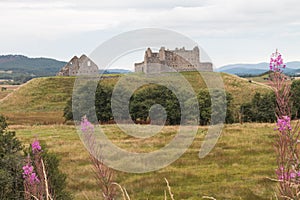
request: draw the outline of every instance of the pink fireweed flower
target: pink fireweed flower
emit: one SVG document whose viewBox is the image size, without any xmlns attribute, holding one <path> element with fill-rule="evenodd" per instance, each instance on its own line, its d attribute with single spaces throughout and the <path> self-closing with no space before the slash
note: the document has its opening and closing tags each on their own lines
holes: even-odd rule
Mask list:
<svg viewBox="0 0 300 200">
<path fill-rule="evenodd" d="M 282 56 L 276 49 L 276 52 L 271 55 L 270 62 L 270 70 L 273 71 L 281 71 L 281 67 L 283 70 L 286 66 L 283 61 Z"/>
<path fill-rule="evenodd" d="M 276 170 L 276 175 L 277 173 L 278 180 L 280 180 L 280 181 L 284 179 L 284 169 L 285 168 L 281 167 L 280 168 Z"/>
<path fill-rule="evenodd" d="M 36 140 L 31 144 L 32 148 L 32 152 L 35 153 L 41 151 L 42 149 L 38 140 Z"/>
<path fill-rule="evenodd" d="M 40 182 L 36 174 L 36 173 L 33 172 L 34 168 L 30 164 L 26 164 L 28 165 L 23 166 L 23 172 L 22 174 L 24 179 L 28 180 L 31 185 L 36 184 L 34 183 L 38 183 Z"/>
<path fill-rule="evenodd" d="M 297 177 L 297 174 L 295 172 L 291 172 L 290 175 L 290 179 L 293 179 Z"/>
<path fill-rule="evenodd" d="M 282 118 L 278 118 L 277 123 L 277 130 L 282 131 L 292 130 L 292 128 L 290 124 L 290 117 L 288 116 L 283 116 Z"/>
<path fill-rule="evenodd" d="M 88 132 L 92 132 L 94 131 L 94 127 L 92 123 L 88 121 L 87 117 L 85 115 L 82 119 L 81 124 L 81 131 L 85 133 Z"/>
<path fill-rule="evenodd" d="M 277 169 L 276 172 L 279 182 L 280 181 L 286 180 L 292 176 L 288 176 L 288 173 L 283 171 L 285 170 L 282 168 L 281 169 Z"/>
<path fill-rule="evenodd" d="M 30 164 L 26 164 L 28 165 L 23 166 L 22 170 L 23 168 L 23 176 L 24 178 L 33 172 L 33 166 L 30 165 Z"/>
</svg>

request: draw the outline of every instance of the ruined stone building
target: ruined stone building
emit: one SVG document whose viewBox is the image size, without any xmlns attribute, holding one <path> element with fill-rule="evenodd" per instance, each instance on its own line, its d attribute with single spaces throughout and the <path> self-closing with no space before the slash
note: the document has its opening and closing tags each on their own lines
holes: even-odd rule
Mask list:
<svg viewBox="0 0 300 200">
<path fill-rule="evenodd" d="M 81 75 L 92 75 L 99 74 L 98 67 L 92 60 L 85 55 L 84 54 L 79 58 L 76 56 L 73 57 L 57 74 L 57 76 L 76 76 L 79 72 L 80 74 Z"/>
<path fill-rule="evenodd" d="M 197 46 L 190 50 L 185 50 L 184 47 L 179 49 L 177 48 L 174 50 L 167 50 L 163 47 L 160 48 L 159 52 L 155 53 L 149 47 L 145 52 L 144 61 L 140 63 L 135 63 L 135 72 L 152 73 L 170 72 L 195 71 L 197 70 L 202 71 L 213 71 L 212 67 L 212 63 L 208 62 L 200 62 L 200 51 Z"/>
</svg>

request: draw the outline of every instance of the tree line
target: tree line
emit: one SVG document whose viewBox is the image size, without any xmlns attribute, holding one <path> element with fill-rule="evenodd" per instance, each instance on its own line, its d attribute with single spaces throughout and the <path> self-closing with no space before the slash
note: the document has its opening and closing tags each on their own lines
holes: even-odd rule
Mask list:
<svg viewBox="0 0 300 200">
<path fill-rule="evenodd" d="M 155 119 L 158 124 L 160 120 L 165 120 L 165 124 L 170 125 L 179 125 L 183 120 L 186 124 L 189 121 L 198 120 L 199 125 L 207 125 L 211 123 L 222 123 L 224 120 L 229 123 L 234 122 L 232 101 L 233 99 L 231 94 L 218 89 L 209 90 L 207 89 L 201 89 L 195 98 L 190 98 L 191 94 L 186 94 L 186 91 L 182 89 L 176 94 L 166 87 L 161 85 L 149 84 L 141 87 L 134 92 L 130 98 L 130 102 L 118 102 L 118 99 L 112 97 L 114 85 L 105 84 L 99 83 L 95 91 L 92 91 L 92 83 L 88 83 L 80 88 L 74 96 L 68 101 L 64 111 L 64 116 L 66 120 L 81 119 L 73 116 L 72 107 L 72 101 L 75 106 L 73 111 L 79 116 L 83 116 L 85 115 L 92 121 L 99 121 L 102 123 L 113 123 L 115 117 L 119 119 L 128 119 L 127 113 L 124 109 L 128 106 L 129 114 L 130 119 L 137 123 L 149 123 Z M 115 106 L 115 115 L 124 115 L 124 116 L 114 116 L 112 110 L 111 104 L 112 100 Z M 130 91 L 126 91 L 126 88 L 122 88 L 119 92 L 121 96 Z M 199 113 L 197 113 L 197 109 L 194 109 L 196 102 L 199 107 Z M 95 98 L 95 102 L 88 97 L 94 94 Z M 211 94 L 215 102 L 212 107 Z M 227 107 L 227 113 L 222 111 Z M 177 96 L 180 96 L 180 101 L 178 100 Z M 96 120 L 93 113 L 96 113 Z M 164 119 L 164 114 L 166 115 L 166 119 Z M 93 111 L 93 105 L 95 108 Z M 181 116 L 187 116 L 184 118 Z M 211 122 L 211 116 L 213 120 Z"/>
<path fill-rule="evenodd" d="M 206 89 L 200 89 L 197 95 L 196 99 L 185 99 L 184 102 L 180 102 L 175 94 L 165 86 L 150 84 L 137 89 L 132 95 L 129 102 L 114 102 L 117 115 L 125 114 L 122 116 L 116 116 L 120 119 L 129 119 L 124 110 L 128 105 L 130 118 L 137 123 L 150 123 L 151 119 L 151 114 L 155 113 L 155 120 L 165 120 L 166 124 L 171 125 L 177 125 L 181 123 L 183 112 L 188 111 L 196 111 L 190 107 L 197 101 L 199 108 L 199 113 L 190 113 L 190 116 L 199 117 L 198 121 L 199 125 L 205 125 L 223 122 L 227 123 L 246 122 L 276 122 L 275 110 L 276 102 L 274 92 L 262 93 L 256 92 L 251 100 L 242 104 L 236 109 L 233 97 L 229 92 L 225 92 L 219 89 L 210 90 Z M 74 101 L 73 104 L 77 104 L 74 112 L 79 113 L 78 116 L 88 115 L 89 119 L 103 123 L 114 123 L 114 117 L 112 112 L 111 101 L 119 101 L 116 99 L 111 99 L 114 88 L 114 84 L 105 84 L 99 83 L 95 91 L 90 90 L 90 84 L 88 83 L 80 88 L 75 97 L 78 101 Z M 298 113 L 300 113 L 300 106 L 298 102 L 300 101 L 300 81 L 293 81 L 291 88 L 291 99 L 293 119 L 298 118 Z M 66 120 L 73 120 L 72 103 L 74 99 L 70 99 L 67 104 L 64 110 L 64 116 Z M 120 95 L 127 92 L 125 87 L 120 90 Z M 90 100 L 91 95 L 95 95 L 95 101 Z M 185 96 L 184 91 L 181 91 L 181 95 Z M 215 102 L 212 106 L 212 98 Z M 222 112 L 225 106 L 226 112 Z M 164 119 L 164 111 L 167 117 Z M 92 110 L 93 106 L 95 106 L 95 110 Z M 236 110 L 238 110 L 238 114 L 235 114 Z M 80 120 L 79 118 L 74 120 Z"/>
</svg>

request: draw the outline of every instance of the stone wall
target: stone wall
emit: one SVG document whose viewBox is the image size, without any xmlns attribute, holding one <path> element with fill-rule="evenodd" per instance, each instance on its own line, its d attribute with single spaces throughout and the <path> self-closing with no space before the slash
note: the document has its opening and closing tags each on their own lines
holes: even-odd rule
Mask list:
<svg viewBox="0 0 300 200">
<path fill-rule="evenodd" d="M 81 75 L 92 75 L 99 74 L 98 67 L 92 60 L 85 55 L 83 55 L 79 58 L 76 56 L 73 57 L 57 74 L 57 76 L 75 76 L 80 74 Z"/>
<path fill-rule="evenodd" d="M 195 70 L 204 71 L 212 71 L 212 63 L 200 63 L 200 52 L 198 47 L 196 47 L 191 50 L 185 50 L 184 48 L 172 50 L 166 50 L 162 46 L 158 53 L 153 53 L 149 47 L 146 51 L 143 62 L 139 63 L 135 63 L 135 72 L 152 73 L 171 72 L 178 71 L 176 72 L 185 71 L 197 71 Z"/>
</svg>

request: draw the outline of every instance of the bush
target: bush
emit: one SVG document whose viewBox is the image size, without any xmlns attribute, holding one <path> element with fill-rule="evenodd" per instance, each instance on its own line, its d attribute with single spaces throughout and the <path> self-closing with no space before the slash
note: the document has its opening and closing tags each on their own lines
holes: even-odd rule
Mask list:
<svg viewBox="0 0 300 200">
<path fill-rule="evenodd" d="M 233 123 L 234 119 L 232 109 L 232 101 L 233 99 L 231 94 L 220 89 L 213 89 L 210 91 L 207 89 L 201 89 L 198 94 L 198 98 L 200 114 L 200 125 L 216 124 L 224 122 L 224 118 L 226 123 Z M 211 101 L 212 99 L 216 102 L 215 103 L 213 106 Z M 214 111 L 212 114 L 212 109 Z M 226 110 L 223 109 L 226 108 Z M 213 109 L 212 108 L 214 105 Z M 211 120 L 213 119 L 214 121 Z"/>
<path fill-rule="evenodd" d="M 24 188 L 23 190 L 22 169 L 22 162 L 23 158 L 21 152 L 23 148 L 20 141 L 16 137 L 14 132 L 6 130 L 7 126 L 6 119 L 0 114 L 0 200 L 19 199 L 23 199 L 24 193 L 23 195 Z"/>
<path fill-rule="evenodd" d="M 276 105 L 276 101 L 274 92 L 271 92 L 263 95 L 257 92 L 254 96 L 251 102 L 242 104 L 240 110 L 243 122 L 275 122 L 276 118 L 275 111 Z"/>
<path fill-rule="evenodd" d="M 71 120 L 73 120 L 72 105 L 72 98 L 70 98 L 67 102 L 66 107 L 65 105 L 64 112 L 63 117 L 64 117 L 66 121 Z"/>
<path fill-rule="evenodd" d="M 298 118 L 299 120 L 300 110 L 300 102 L 299 104 L 300 100 L 300 80 L 296 80 L 292 82 L 291 89 L 291 94 L 292 110 L 292 117 L 294 118 Z"/>
<path fill-rule="evenodd" d="M 165 109 L 167 116 L 166 123 L 170 125 L 180 124 L 181 114 L 179 102 L 173 92 L 167 88 L 163 86 L 155 85 L 149 85 L 136 91 L 131 98 L 130 105 L 130 115 L 134 121 L 142 121 L 146 122 L 151 120 L 151 112 L 156 114 L 155 116 L 155 120 L 164 120 L 162 111 L 160 106 L 154 106 L 155 104 L 159 104 Z M 160 116 L 157 114 L 161 114 Z"/>
<path fill-rule="evenodd" d="M 29 157 L 33 159 L 32 165 L 37 172 L 37 174 L 41 177 L 37 177 L 40 179 L 45 178 L 41 175 L 42 173 L 38 170 L 41 170 L 41 166 L 36 166 L 40 164 L 40 159 L 42 159 L 44 163 L 48 181 L 49 191 L 54 200 L 71 200 L 72 198 L 71 194 L 70 193 L 66 191 L 66 178 L 67 178 L 66 174 L 63 174 L 59 169 L 59 164 L 60 160 L 57 158 L 56 154 L 48 152 L 48 151 L 45 144 L 42 144 L 41 147 L 42 150 L 40 152 L 36 152 L 32 151 L 32 146 L 31 146 L 27 149 L 25 153 L 31 156 Z M 39 187 L 44 188 L 44 184 Z M 42 180 L 39 184 L 43 184 Z"/>
</svg>

